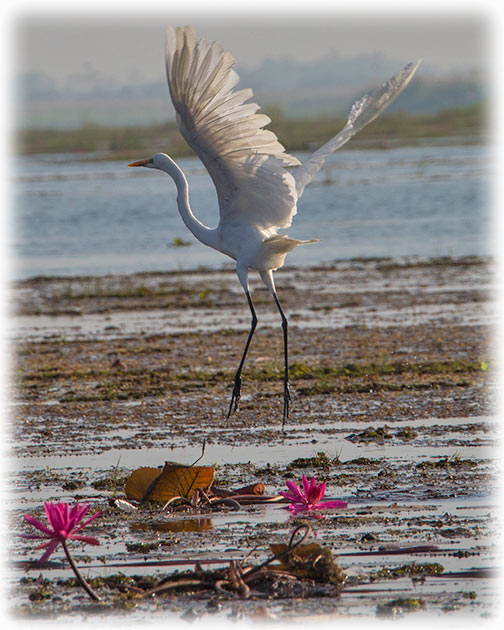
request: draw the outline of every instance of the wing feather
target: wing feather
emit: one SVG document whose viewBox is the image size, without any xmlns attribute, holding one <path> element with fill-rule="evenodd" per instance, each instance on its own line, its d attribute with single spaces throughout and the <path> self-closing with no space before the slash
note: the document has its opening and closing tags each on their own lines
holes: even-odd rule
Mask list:
<svg viewBox="0 0 504 630">
<path fill-rule="evenodd" d="M 341 147 L 354 135 L 378 116 L 402 91 L 406 87 L 423 59 L 419 59 L 415 64 L 411 63 L 378 88 L 365 95 L 353 104 L 346 124 L 342 130 L 333 138 L 312 154 L 313 155 L 292 173 L 296 183 L 296 190 L 299 198 L 305 187 L 316 175 L 329 155 Z"/>
<path fill-rule="evenodd" d="M 273 132 L 262 128 L 271 121 L 268 116 L 256 113 L 259 108 L 258 104 L 245 102 L 254 96 L 251 89 L 233 90 L 240 79 L 233 69 L 235 59 L 218 44 L 196 39 L 195 30 L 189 27 L 168 30 L 166 48 L 167 77 L 171 96 L 177 115 L 177 121 L 183 137 L 204 163 L 217 188 L 221 219 L 230 218 L 239 221 L 249 220 L 262 229 L 289 227 L 296 210 L 297 197 L 294 179 L 285 167 L 300 165 L 298 159 L 288 154 Z"/>
</svg>

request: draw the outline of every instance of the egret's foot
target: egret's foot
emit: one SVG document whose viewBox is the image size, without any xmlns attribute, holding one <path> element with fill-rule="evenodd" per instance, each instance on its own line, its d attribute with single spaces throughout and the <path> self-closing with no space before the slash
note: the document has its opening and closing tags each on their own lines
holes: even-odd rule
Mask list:
<svg viewBox="0 0 504 630">
<path fill-rule="evenodd" d="M 284 398 L 283 411 L 282 428 L 284 427 L 285 423 L 289 416 L 289 411 L 291 399 L 291 396 L 289 388 L 289 382 L 284 382 Z"/>
<path fill-rule="evenodd" d="M 238 405 L 240 398 L 241 385 L 242 381 L 241 377 L 237 375 L 234 381 L 234 386 L 230 403 L 227 415 L 228 420 L 233 411 L 236 412 L 238 408 Z"/>
</svg>

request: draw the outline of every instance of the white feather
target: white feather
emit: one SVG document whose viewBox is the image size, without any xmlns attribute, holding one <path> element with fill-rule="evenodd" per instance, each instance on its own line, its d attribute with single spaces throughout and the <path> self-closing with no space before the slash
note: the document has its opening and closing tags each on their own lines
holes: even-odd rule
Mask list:
<svg viewBox="0 0 504 630">
<path fill-rule="evenodd" d="M 298 197 L 300 197 L 306 186 L 319 171 L 327 157 L 346 143 L 354 135 L 378 116 L 402 91 L 408 84 L 415 73 L 422 60 L 421 58 L 415 63 L 409 64 L 380 87 L 365 95 L 353 104 L 346 125 L 339 133 L 315 152 L 312 156 L 293 172 Z"/>
<path fill-rule="evenodd" d="M 284 167 L 299 165 L 299 161 L 287 153 L 273 132 L 262 128 L 271 121 L 267 116 L 255 112 L 260 108 L 256 103 L 244 103 L 253 96 L 252 89 L 233 91 L 239 79 L 233 68 L 234 58 L 216 43 L 210 44 L 204 40 L 197 41 L 192 27 L 168 31 L 166 48 L 168 82 L 181 133 L 205 165 L 213 180 L 218 193 L 221 218 L 247 221 L 246 215 L 261 229 L 266 230 L 272 227 L 288 227 L 296 210 L 295 182 Z"/>
</svg>

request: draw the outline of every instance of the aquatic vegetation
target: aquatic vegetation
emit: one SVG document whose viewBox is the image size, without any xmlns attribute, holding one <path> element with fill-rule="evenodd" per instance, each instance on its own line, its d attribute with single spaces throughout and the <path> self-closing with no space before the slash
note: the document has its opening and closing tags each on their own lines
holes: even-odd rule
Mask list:
<svg viewBox="0 0 504 630">
<path fill-rule="evenodd" d="M 371 576 L 371 581 L 389 579 L 396 579 L 408 576 L 415 576 L 438 575 L 444 573 L 444 567 L 440 563 L 434 562 L 426 562 L 424 563 L 411 563 L 397 567 L 384 567 Z"/>
<path fill-rule="evenodd" d="M 307 468 L 311 467 L 320 468 L 324 470 L 327 470 L 334 466 L 339 466 L 341 462 L 338 456 L 332 458 L 322 451 L 319 451 L 314 457 L 301 457 L 295 459 L 287 465 L 287 469 L 290 470 L 297 468 Z"/>
<path fill-rule="evenodd" d="M 325 493 L 326 483 L 316 484 L 315 477 L 312 477 L 310 482 L 303 474 L 302 480 L 303 490 L 300 489 L 297 484 L 289 480 L 286 482 L 289 492 L 278 493 L 292 502 L 288 508 L 295 513 L 302 511 L 311 510 L 342 508 L 347 507 L 347 503 L 339 500 L 321 501 Z"/>
<path fill-rule="evenodd" d="M 191 246 L 193 242 L 186 240 L 185 240 L 179 237 L 174 237 L 171 243 L 172 248 L 173 247 L 184 247 Z"/>
<path fill-rule="evenodd" d="M 477 467 L 479 462 L 469 459 L 461 459 L 456 453 L 453 457 L 443 456 L 437 459 L 432 461 L 424 461 L 416 464 L 416 468 L 423 470 L 430 469 L 449 469 L 451 468 L 460 469 Z"/>
<path fill-rule="evenodd" d="M 413 612 L 421 609 L 425 609 L 426 607 L 425 601 L 421 599 L 405 598 L 399 598 L 379 605 L 378 603 L 376 612 L 378 617 L 389 617 L 397 615 L 401 615 L 406 612 Z"/>
<path fill-rule="evenodd" d="M 413 429 L 409 426 L 405 426 L 405 427 L 398 431 L 395 435 L 402 440 L 406 441 L 414 439 L 418 437 L 418 432 Z"/>
<path fill-rule="evenodd" d="M 21 537 L 29 539 L 41 539 L 46 541 L 34 548 L 37 550 L 45 548 L 46 550 L 38 563 L 44 563 L 61 543 L 69 562 L 79 582 L 93 600 L 100 599 L 87 583 L 78 570 L 70 554 L 67 544 L 67 540 L 76 540 L 87 544 L 100 545 L 99 541 L 95 537 L 81 535 L 77 533 L 96 518 L 101 515 L 101 511 L 94 514 L 81 524 L 81 522 L 89 510 L 89 505 L 76 503 L 71 510 L 69 504 L 64 502 L 55 503 L 45 502 L 44 507 L 49 526 L 28 514 L 23 515 L 26 521 L 41 532 L 41 534 L 20 534 Z"/>
<path fill-rule="evenodd" d="M 338 590 L 342 590 L 346 580 L 347 576 L 338 564 L 334 560 L 331 550 L 327 547 L 323 547 L 317 543 L 310 543 L 303 545 L 299 545 L 295 549 L 287 550 L 287 545 L 283 544 L 271 544 L 270 548 L 273 553 L 277 555 L 282 569 L 289 572 L 299 578 L 307 579 L 311 579 L 317 582 L 334 584 Z"/>
<path fill-rule="evenodd" d="M 88 544 L 99 545 L 99 541 L 93 537 L 79 535 L 76 533 L 96 518 L 100 516 L 101 512 L 97 512 L 89 518 L 82 524 L 78 526 L 80 522 L 89 510 L 89 506 L 85 503 L 81 506 L 77 502 L 71 511 L 67 503 L 61 502 L 56 504 L 52 503 L 45 503 L 44 507 L 49 523 L 49 527 L 28 514 L 24 515 L 25 520 L 30 524 L 42 532 L 42 535 L 38 534 L 22 534 L 21 537 L 32 539 L 49 539 L 35 548 L 37 549 L 48 548 L 39 561 L 41 563 L 45 562 L 61 543 L 67 540 L 77 540 Z"/>
<path fill-rule="evenodd" d="M 376 441 L 381 442 L 388 439 L 392 439 L 392 435 L 389 431 L 389 427 L 386 425 L 383 427 L 379 427 L 376 429 L 373 427 L 369 427 L 362 431 L 357 433 L 354 433 L 346 437 L 349 441 L 356 442 L 361 442 Z"/>
</svg>

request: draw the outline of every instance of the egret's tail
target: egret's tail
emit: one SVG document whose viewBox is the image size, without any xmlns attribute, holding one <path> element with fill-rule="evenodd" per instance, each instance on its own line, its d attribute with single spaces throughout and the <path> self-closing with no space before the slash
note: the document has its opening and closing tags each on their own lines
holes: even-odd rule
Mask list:
<svg viewBox="0 0 504 630">
<path fill-rule="evenodd" d="M 298 245 L 308 244 L 318 242 L 320 242 L 320 239 L 300 240 L 291 238 L 286 235 L 279 234 L 275 234 L 268 238 L 263 242 L 263 246 L 266 246 L 269 250 L 278 252 L 282 252 L 286 253 Z"/>
<path fill-rule="evenodd" d="M 301 245 L 319 242 L 319 239 L 301 240 L 291 238 L 285 235 L 276 234 L 263 241 L 262 245 L 266 260 L 266 268 L 274 270 L 283 266 L 286 254 L 296 246 Z"/>
<path fill-rule="evenodd" d="M 298 245 L 315 243 L 321 241 L 321 239 L 312 239 L 308 240 L 301 240 L 297 241 L 297 243 Z"/>
</svg>

